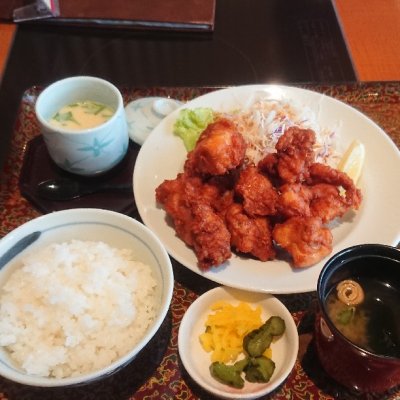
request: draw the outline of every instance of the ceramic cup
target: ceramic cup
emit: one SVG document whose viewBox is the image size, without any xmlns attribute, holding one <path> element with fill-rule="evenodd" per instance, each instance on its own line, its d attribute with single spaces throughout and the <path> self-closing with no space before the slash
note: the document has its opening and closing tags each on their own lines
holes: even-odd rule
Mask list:
<svg viewBox="0 0 400 400">
<path fill-rule="evenodd" d="M 120 162 L 127 152 L 129 139 L 122 96 L 119 90 L 108 81 L 96 77 L 84 76 L 77 76 L 60 80 L 45 88 L 38 98 L 35 107 L 36 114 L 47 149 L 52 160 L 61 168 L 71 173 L 86 176 L 98 175 L 109 170 Z M 115 112 L 111 118 L 102 124 L 92 128 L 75 131 L 50 125 L 49 121 L 63 106 L 83 101 L 95 101 L 111 107 Z"/>
</svg>

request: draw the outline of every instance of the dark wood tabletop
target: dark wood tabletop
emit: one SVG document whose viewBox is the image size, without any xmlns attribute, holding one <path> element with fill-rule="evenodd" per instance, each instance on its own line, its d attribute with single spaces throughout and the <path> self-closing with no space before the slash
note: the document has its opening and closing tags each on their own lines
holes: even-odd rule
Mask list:
<svg viewBox="0 0 400 400">
<path fill-rule="evenodd" d="M 142 87 L 163 86 L 217 86 L 259 83 L 343 82 L 355 80 L 354 72 L 331 1 L 325 0 L 216 0 L 215 31 L 208 33 L 202 32 L 196 33 L 165 31 L 78 28 L 37 24 L 19 25 L 0 87 L 1 131 L 0 166 L 4 160 L 20 100 L 25 90 L 33 85 L 45 85 L 64 77 L 74 75 L 95 75 L 107 79 L 120 86 Z"/>
</svg>

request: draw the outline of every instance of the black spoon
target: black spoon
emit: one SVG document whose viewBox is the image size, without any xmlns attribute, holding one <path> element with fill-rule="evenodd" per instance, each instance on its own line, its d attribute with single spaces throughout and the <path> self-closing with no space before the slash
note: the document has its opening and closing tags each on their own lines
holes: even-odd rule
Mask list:
<svg viewBox="0 0 400 400">
<path fill-rule="evenodd" d="M 40 182 L 37 187 L 37 194 L 43 198 L 54 201 L 64 201 L 99 192 L 105 192 L 109 191 L 114 192 L 132 192 L 132 184 L 125 183 L 119 184 L 115 183 L 90 181 L 82 182 L 69 179 L 60 178 L 58 179 L 52 179 Z"/>
</svg>

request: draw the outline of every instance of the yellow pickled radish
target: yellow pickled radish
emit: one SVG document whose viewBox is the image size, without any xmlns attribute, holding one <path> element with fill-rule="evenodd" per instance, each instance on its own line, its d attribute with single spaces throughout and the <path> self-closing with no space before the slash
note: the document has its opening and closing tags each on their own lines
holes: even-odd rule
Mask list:
<svg viewBox="0 0 400 400">
<path fill-rule="evenodd" d="M 343 156 L 338 165 L 338 169 L 343 172 L 344 172 L 353 180 L 354 184 L 357 184 L 363 168 L 365 157 L 365 149 L 364 144 L 357 140 L 354 140 L 347 149 Z"/>
<path fill-rule="evenodd" d="M 240 354 L 243 353 L 243 338 L 248 333 L 262 325 L 261 310 L 260 305 L 254 308 L 249 304 L 244 302 L 234 305 L 226 301 L 220 301 L 215 303 L 211 307 L 212 313 L 208 315 L 205 323 L 206 329 L 199 337 L 200 342 L 204 350 L 211 353 L 211 358 L 212 362 L 216 361 L 223 362 L 235 362 Z M 267 354 L 271 355 L 271 350 Z"/>
</svg>

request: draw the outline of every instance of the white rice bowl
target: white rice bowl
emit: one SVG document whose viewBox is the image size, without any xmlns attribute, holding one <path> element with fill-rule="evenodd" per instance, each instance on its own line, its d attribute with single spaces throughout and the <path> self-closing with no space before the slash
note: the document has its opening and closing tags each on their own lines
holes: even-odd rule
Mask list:
<svg viewBox="0 0 400 400">
<path fill-rule="evenodd" d="M 110 374 L 132 360 L 154 335 L 163 321 L 169 308 L 173 287 L 173 273 L 169 257 L 159 240 L 148 228 L 131 218 L 114 212 L 95 209 L 75 209 L 52 213 L 35 219 L 10 232 L 0 242 L 0 374 L 9 379 L 32 386 L 64 386 L 88 382 Z"/>
</svg>

